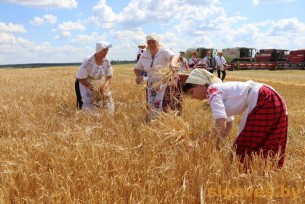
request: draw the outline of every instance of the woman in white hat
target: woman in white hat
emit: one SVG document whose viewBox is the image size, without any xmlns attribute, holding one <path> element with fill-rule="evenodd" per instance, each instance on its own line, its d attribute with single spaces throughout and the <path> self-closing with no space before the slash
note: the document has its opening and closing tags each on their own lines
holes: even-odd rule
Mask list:
<svg viewBox="0 0 305 204">
<path fill-rule="evenodd" d="M 284 162 L 284 156 L 286 147 L 288 123 L 287 110 L 285 102 L 281 96 L 270 86 L 252 81 L 240 82 L 228 82 L 224 83 L 217 77 L 205 70 L 201 69 L 195 69 L 190 74 L 183 88 L 184 91 L 190 94 L 193 98 L 201 100 L 208 99 L 212 112 L 213 118 L 216 122 L 216 126 L 215 131 L 221 138 L 226 137 L 232 129 L 232 124 L 234 119 L 234 115 L 243 115 L 239 127 L 238 135 L 234 143 L 234 148 L 236 148 L 236 154 L 240 157 L 240 161 L 244 162 L 245 156 L 260 155 L 265 158 L 270 157 L 276 158 L 275 154 L 279 153 L 278 167 L 282 167 Z"/>
<path fill-rule="evenodd" d="M 180 81 L 178 76 L 175 70 L 172 70 L 175 77 L 173 83 L 172 81 L 170 86 L 167 81 L 164 81 L 164 77 L 162 75 L 162 70 L 170 71 L 170 68 L 176 68 L 177 64 L 178 58 L 173 52 L 173 51 L 160 44 L 158 35 L 154 33 L 146 36 L 147 48 L 141 55 L 139 60 L 135 66 L 134 71 L 136 78 L 135 80 L 138 85 L 143 81 L 143 71 L 147 74 L 148 79 L 147 86 L 147 100 L 149 107 L 151 111 L 151 117 L 154 118 L 158 116 L 161 111 L 166 111 L 169 109 L 176 111 L 180 114 L 181 108 L 181 95 L 182 89 Z"/>
<path fill-rule="evenodd" d="M 77 93 L 78 101 L 78 109 L 94 110 L 93 99 L 93 89 L 92 80 L 101 80 L 99 79 L 105 80 L 104 87 L 105 91 L 109 89 L 111 79 L 113 74 L 112 67 L 109 60 L 106 57 L 108 51 L 112 46 L 111 44 L 105 41 L 100 41 L 96 43 L 96 52 L 89 56 L 84 59 L 80 67 L 76 76 L 76 93 L 78 84 L 79 86 L 79 93 Z M 112 112 L 114 108 L 113 102 L 111 97 L 109 100 L 112 104 L 108 105 Z"/>
</svg>

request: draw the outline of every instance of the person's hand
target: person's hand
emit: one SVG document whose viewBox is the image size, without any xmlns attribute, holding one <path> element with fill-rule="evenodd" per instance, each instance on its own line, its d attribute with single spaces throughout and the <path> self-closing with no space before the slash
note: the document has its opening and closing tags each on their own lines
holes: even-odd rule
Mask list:
<svg viewBox="0 0 305 204">
<path fill-rule="evenodd" d="M 106 90 L 106 92 L 109 91 L 109 83 L 106 83 L 103 88 L 105 92 Z"/>
<path fill-rule="evenodd" d="M 89 84 L 88 88 L 92 91 L 93 91 L 93 87 L 94 88 L 92 84 Z"/>
<path fill-rule="evenodd" d="M 171 70 L 176 71 L 177 71 L 179 67 L 177 66 L 179 65 L 170 64 L 169 67 Z"/>
<path fill-rule="evenodd" d="M 136 84 L 140 84 L 143 80 L 143 77 L 142 76 L 138 76 L 137 78 L 136 76 L 135 82 L 136 80 Z"/>
</svg>

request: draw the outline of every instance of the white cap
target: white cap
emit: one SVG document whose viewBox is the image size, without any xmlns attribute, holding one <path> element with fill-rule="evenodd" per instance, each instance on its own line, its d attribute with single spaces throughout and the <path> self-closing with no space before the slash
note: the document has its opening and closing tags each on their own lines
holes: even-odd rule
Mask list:
<svg viewBox="0 0 305 204">
<path fill-rule="evenodd" d="M 112 46 L 113 45 L 105 41 L 100 41 L 96 43 L 96 53 L 97 53 L 101 51 L 106 48 L 111 48 Z"/>
<path fill-rule="evenodd" d="M 188 83 L 200 85 L 210 85 L 212 83 L 222 83 L 222 80 L 215 76 L 211 73 L 204 69 L 197 69 L 199 68 L 195 69 L 190 73 L 188 78 L 187 79 L 185 83 Z"/>
</svg>

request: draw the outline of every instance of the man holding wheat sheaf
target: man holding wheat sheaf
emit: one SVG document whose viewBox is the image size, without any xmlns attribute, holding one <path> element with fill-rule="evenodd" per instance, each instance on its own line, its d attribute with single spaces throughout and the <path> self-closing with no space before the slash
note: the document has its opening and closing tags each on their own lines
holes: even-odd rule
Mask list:
<svg viewBox="0 0 305 204">
<path fill-rule="evenodd" d="M 111 44 L 105 41 L 100 41 L 96 43 L 96 52 L 92 55 L 85 58 L 82 63 L 76 76 L 76 93 L 77 91 L 77 83 L 79 82 L 79 93 L 81 100 L 80 102 L 78 96 L 78 103 L 80 104 L 78 108 L 86 110 L 92 110 L 96 107 L 101 107 L 108 108 L 112 113 L 114 110 L 114 104 L 109 90 L 111 79 L 113 74 L 112 67 L 109 60 L 106 57 L 108 51 L 112 46 Z"/>
<path fill-rule="evenodd" d="M 134 71 L 136 78 L 135 80 L 137 84 L 141 84 L 143 80 L 143 72 L 146 72 L 148 77 L 147 86 L 147 98 L 148 106 L 150 110 L 150 117 L 153 119 L 157 117 L 161 111 L 165 111 L 169 110 L 177 111 L 178 115 L 181 113 L 182 106 L 181 103 L 181 97 L 182 89 L 180 80 L 178 75 L 176 66 L 177 66 L 178 57 L 173 52 L 173 51 L 163 45 L 159 41 L 159 36 L 154 33 L 146 36 L 147 48 L 141 55 L 139 60 L 135 66 Z"/>
</svg>

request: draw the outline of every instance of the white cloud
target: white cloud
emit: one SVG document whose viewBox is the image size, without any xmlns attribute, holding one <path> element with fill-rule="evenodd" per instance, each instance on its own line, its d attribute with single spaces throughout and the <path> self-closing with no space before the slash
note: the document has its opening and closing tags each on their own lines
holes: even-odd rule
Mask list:
<svg viewBox="0 0 305 204">
<path fill-rule="evenodd" d="M 31 7 L 41 7 L 58 8 L 76 8 L 77 6 L 77 1 L 75 0 L 1 0 L 8 3 L 18 4 Z"/>
<path fill-rule="evenodd" d="M 16 43 L 16 39 L 15 36 L 9 33 L 1 33 L 0 31 L 0 45 L 2 46 L 4 45 L 8 45 Z"/>
<path fill-rule="evenodd" d="M 34 18 L 31 22 L 31 24 L 38 25 L 39 25 L 43 24 L 44 20 L 43 18 L 38 17 L 34 17 Z"/>
<path fill-rule="evenodd" d="M 46 23 L 55 24 L 57 21 L 57 17 L 52 15 L 45 15 L 42 17 L 34 17 L 33 20 L 32 19 L 30 23 L 37 26 L 37 25 L 41 25 Z"/>
<path fill-rule="evenodd" d="M 219 0 L 193 0 L 191 1 L 181 0 L 178 2 L 175 0 L 131 0 L 129 4 L 118 13 L 113 12 L 112 8 L 107 5 L 105 0 L 100 0 L 93 8 L 93 15 L 90 19 L 90 21 L 96 24 L 105 28 L 112 28 L 120 26 L 124 28 L 136 28 L 142 25 L 150 23 L 155 23 L 164 26 L 176 20 L 183 21 L 185 20 L 190 21 L 190 19 L 202 20 L 208 18 L 212 18 L 216 15 L 224 12 L 224 9 L 219 6 L 214 6 L 218 4 Z"/>
<path fill-rule="evenodd" d="M 45 20 L 46 19 L 50 24 L 55 24 L 57 21 L 57 17 L 53 15 L 45 15 L 43 16 Z"/>
<path fill-rule="evenodd" d="M 254 47 L 258 49 L 269 48 L 287 49 L 291 50 L 295 49 L 302 48 L 305 42 L 305 38 L 303 34 L 305 31 L 305 23 L 301 22 L 295 18 L 291 18 L 287 19 L 282 19 L 275 21 L 270 20 L 251 24 L 245 24 L 234 30 L 227 30 L 225 35 L 221 37 L 222 44 L 218 44 L 218 47 L 237 47 L 241 46 L 250 47 Z M 265 28 L 269 28 L 266 31 Z M 218 33 L 216 36 L 220 36 Z"/>
<path fill-rule="evenodd" d="M 3 32 L 19 33 L 23 33 L 26 32 L 26 31 L 23 25 L 18 24 L 14 24 L 10 23 L 7 24 L 0 22 L 0 33 Z"/>
<path fill-rule="evenodd" d="M 269 2 L 279 3 L 282 2 L 292 2 L 296 0 L 252 0 L 253 4 L 255 5 L 259 5 L 260 3 Z"/>
<path fill-rule="evenodd" d="M 96 4 L 93 8 L 94 18 L 92 18 L 92 21 L 96 22 L 100 22 L 97 24 L 107 28 L 111 27 L 108 25 L 110 24 L 118 22 L 119 22 L 122 20 L 120 16 L 120 15 L 115 14 L 112 10 L 112 8 L 107 5 L 105 0 L 102 0 Z"/>
<path fill-rule="evenodd" d="M 68 21 L 64 22 L 60 24 L 59 23 L 59 27 L 58 25 L 59 30 L 64 31 L 81 30 L 85 30 L 85 27 L 81 24 L 83 23 L 77 22 Z"/>
<path fill-rule="evenodd" d="M 74 38 L 73 38 L 72 42 L 78 44 L 91 43 L 95 43 L 97 41 L 106 39 L 106 34 L 100 35 L 99 36 L 97 32 L 93 32 L 89 35 L 86 35 L 82 34 L 78 35 Z"/>
</svg>

